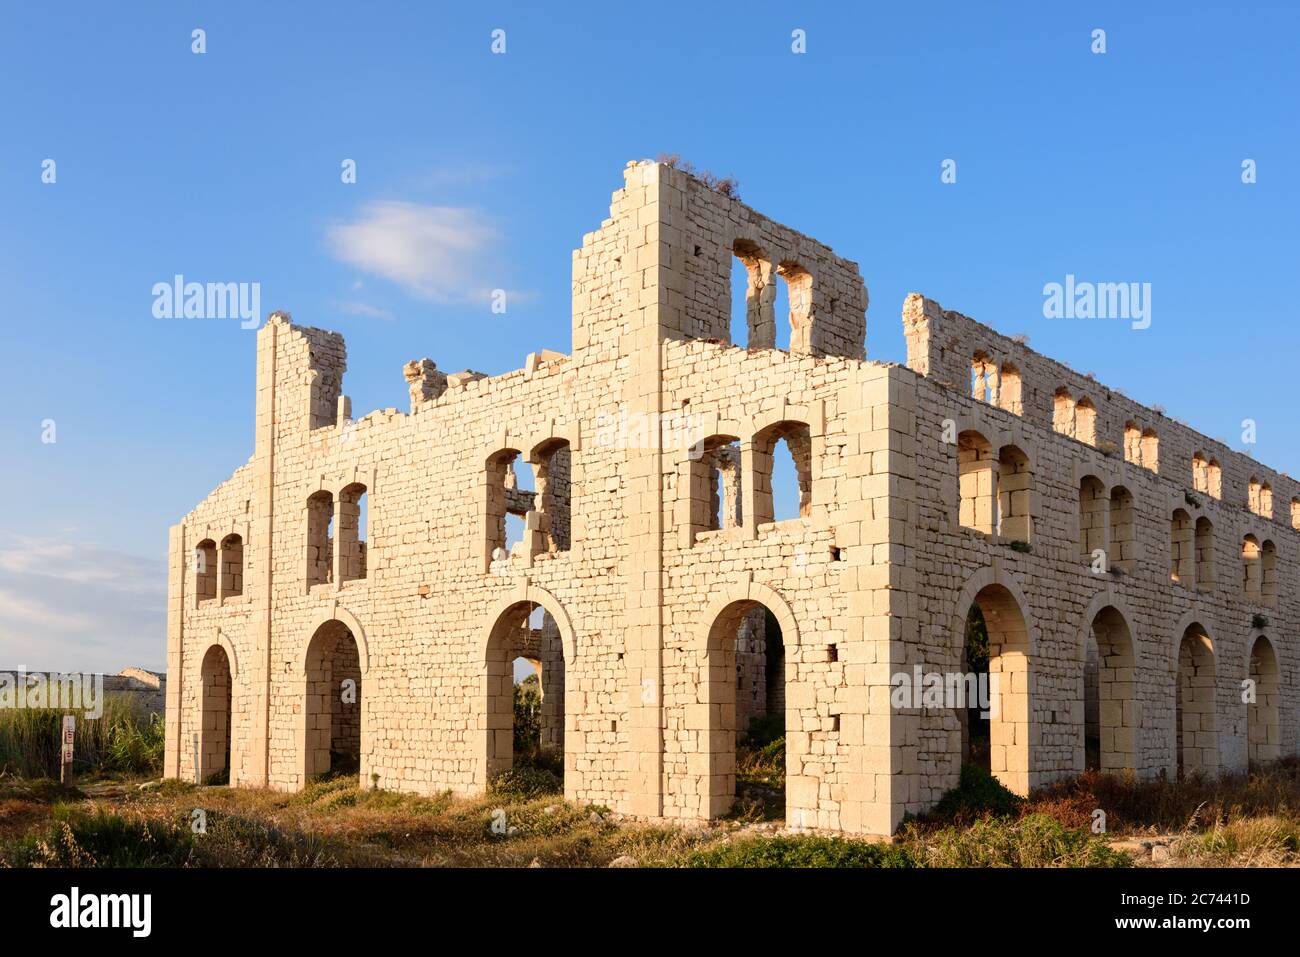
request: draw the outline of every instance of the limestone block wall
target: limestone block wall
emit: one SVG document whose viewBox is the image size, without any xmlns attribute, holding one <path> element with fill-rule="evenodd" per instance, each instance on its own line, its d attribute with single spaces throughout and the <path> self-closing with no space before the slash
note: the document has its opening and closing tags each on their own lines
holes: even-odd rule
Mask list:
<svg viewBox="0 0 1300 957">
<path fill-rule="evenodd" d="M 343 338 L 274 314 L 258 333 L 254 456 L 170 531 L 166 774 L 208 777 L 228 761 L 232 784 L 294 789 L 331 767 L 331 752 L 356 755 L 362 784 L 422 793 L 480 794 L 511 759 L 512 659 L 522 654 L 542 661 L 547 742 L 564 749 L 564 795 L 653 819 L 703 820 L 726 812 L 734 798 L 736 746 L 760 683 L 785 714 L 788 825 L 884 835 L 955 785 L 964 749 L 963 708 L 892 701 L 898 674 L 967 672 L 963 631 L 972 604 L 985 613 L 1004 708 L 990 725 L 989 765 L 1020 791 L 1084 770 L 1088 637 L 1096 639 L 1096 722 L 1106 768 L 1143 774 L 1228 770 L 1297 749 L 1296 578 L 1300 546 L 1288 506 L 1298 484 L 919 295 L 904 304 L 908 367 L 865 359 L 866 291 L 856 264 L 668 165 L 634 162 L 611 198 L 610 215 L 573 253 L 573 353 L 533 352 L 511 373 L 440 372 L 433 357 L 393 364 L 408 386 L 410 406 L 351 417 Z M 775 455 L 793 457 L 798 514 L 777 520 L 772 484 Z M 730 272 L 737 261 L 746 278 L 747 343 L 730 342 Z M 781 635 L 782 661 L 772 670 L 760 649 L 752 624 L 770 615 Z M 1242 678 L 1267 674 L 1259 704 L 1241 701 Z M 335 708 L 343 675 L 359 686 L 351 711 Z M 775 283 L 789 286 L 790 315 L 774 315 Z M 775 323 L 791 325 L 790 349 L 773 349 Z M 524 519 L 521 540 L 506 548 L 508 515 Z M 523 462 L 534 468 L 534 491 L 514 481 Z"/>
<path fill-rule="evenodd" d="M 887 429 L 884 395 L 876 408 L 866 405 L 873 384 L 888 374 L 888 367 L 851 359 L 819 359 L 771 350 L 760 353 L 699 341 L 672 344 L 664 378 L 671 407 L 689 407 L 702 418 L 701 435 L 736 437 L 749 475 L 760 435 L 783 422 L 809 424 L 812 470 L 807 515 L 778 522 L 757 522 L 757 483 L 748 482 L 740 526 L 693 534 L 689 522 L 689 457 L 683 452 L 663 476 L 678 517 L 666 533 L 664 671 L 666 814 L 685 817 L 710 816 L 731 796 L 731 742 L 720 713 L 734 695 L 735 641 L 739 627 L 760 602 L 777 614 L 783 638 L 788 822 L 802 826 L 863 831 L 875 815 L 889 819 L 889 748 L 875 747 L 864 738 L 870 717 L 869 670 L 887 687 L 888 641 L 873 629 L 886 586 L 887 525 L 876 512 L 885 510 L 889 487 L 873 488 L 871 452 L 860 449 L 861 430 L 878 413 L 880 426 Z M 741 379 L 756 387 L 737 391 L 730 384 Z"/>
<path fill-rule="evenodd" d="M 1213 706 L 1216 722 L 1215 770 L 1243 771 L 1247 763 L 1247 710 L 1241 682 L 1251 675 L 1250 654 L 1258 638 L 1267 637 L 1280 665 L 1277 695 L 1279 753 L 1297 751 L 1296 592 L 1300 542 L 1287 514 L 1268 518 L 1247 508 L 1248 477 L 1263 476 L 1282 497 L 1294 494 L 1293 482 L 1167 418 L 928 300 L 912 295 L 904 307 L 911 368 L 920 373 L 904 386 L 916 411 L 916 438 L 909 451 L 915 474 L 902 490 L 909 516 L 902 543 L 916 602 L 904 622 L 908 660 L 939 670 L 960 670 L 963 620 L 976 595 L 985 587 L 1006 588 L 1026 619 L 1030 655 L 1024 775 L 1009 775 L 1031 787 L 1083 771 L 1085 639 L 1102 609 L 1116 608 L 1131 632 L 1137 657 L 1121 720 L 1133 729 L 1134 769 L 1143 777 L 1177 773 L 1175 704 L 1179 646 L 1189 625 L 1200 624 L 1213 644 Z M 1031 554 L 1012 549 L 1010 535 L 973 530 L 961 516 L 961 434 L 983 435 L 994 456 L 1010 445 L 1028 456 Z M 913 730 L 903 763 L 917 768 L 909 777 L 907 810 L 922 810 L 956 781 L 960 752 L 958 722 L 949 714 L 904 715 Z M 968 388 L 971 356 L 983 353 L 997 366 L 1012 362 L 1021 376 L 1020 402 L 1012 406 L 995 395 L 975 399 Z M 1246 595 L 1242 541 L 1247 534 L 1276 546 L 1276 592 L 1270 600 Z M 1096 434 L 1087 441 L 1063 432 L 1053 413 L 1056 383 L 1096 403 Z M 1124 425 L 1134 420 L 1159 426 L 1159 468 L 1124 459 L 1122 444 Z M 1211 454 L 1224 467 L 1221 497 L 1194 491 L 1192 460 L 1197 450 Z M 1131 496 L 1131 519 L 1118 520 L 1108 500 L 1117 488 Z M 1211 522 L 1213 539 L 1186 551 L 1191 531 L 1203 518 Z M 1111 550 L 1110 571 L 1098 570 L 1092 550 Z M 1095 517 L 1098 528 L 1128 537 L 1112 549 L 1113 535 L 1088 533 Z M 1102 514 L 1089 507 L 1094 494 L 1107 504 Z"/>
</svg>

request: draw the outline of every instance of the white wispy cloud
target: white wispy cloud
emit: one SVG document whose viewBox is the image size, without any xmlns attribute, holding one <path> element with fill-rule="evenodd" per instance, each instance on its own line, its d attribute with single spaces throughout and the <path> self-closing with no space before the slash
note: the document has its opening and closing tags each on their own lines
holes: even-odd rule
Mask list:
<svg viewBox="0 0 1300 957">
<path fill-rule="evenodd" d="M 337 308 L 343 313 L 365 318 L 390 319 L 391 315 L 388 311 L 374 306 L 369 303 L 359 300 L 346 300 L 337 303 Z"/>
<path fill-rule="evenodd" d="M 0 669 L 19 668 L 115 672 L 129 665 L 159 668 L 165 663 L 166 566 L 164 561 L 127 554 L 93 543 L 57 537 L 39 538 L 8 536 L 0 540 Z"/>
<path fill-rule="evenodd" d="M 327 246 L 334 257 L 364 272 L 390 280 L 418 298 L 440 302 L 487 300 L 491 289 L 505 287 L 501 277 L 492 274 L 492 264 L 499 234 L 482 213 L 466 207 L 431 206 L 399 201 L 378 201 L 367 204 L 354 221 L 331 226 L 327 233 Z"/>
</svg>

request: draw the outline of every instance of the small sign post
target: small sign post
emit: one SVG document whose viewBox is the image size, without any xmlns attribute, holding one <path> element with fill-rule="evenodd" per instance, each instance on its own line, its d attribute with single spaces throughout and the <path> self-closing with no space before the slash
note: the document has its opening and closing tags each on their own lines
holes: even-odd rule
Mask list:
<svg viewBox="0 0 1300 957">
<path fill-rule="evenodd" d="M 73 762 L 76 718 L 74 714 L 64 714 L 62 722 L 60 778 L 61 784 L 66 787 L 72 785 L 73 779 Z"/>
</svg>

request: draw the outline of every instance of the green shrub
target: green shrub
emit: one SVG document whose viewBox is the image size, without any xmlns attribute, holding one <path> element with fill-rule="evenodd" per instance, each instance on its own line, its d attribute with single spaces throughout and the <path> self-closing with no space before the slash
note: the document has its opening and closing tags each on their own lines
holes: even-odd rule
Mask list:
<svg viewBox="0 0 1300 957">
<path fill-rule="evenodd" d="M 541 717 L 541 698 L 539 682 L 536 674 L 532 674 L 514 686 L 513 695 L 514 717 L 513 731 L 514 737 L 514 750 L 516 754 L 530 754 L 540 749 Z"/>
<path fill-rule="evenodd" d="M 525 765 L 517 765 L 494 774 L 489 784 L 489 793 L 505 797 L 528 800 L 550 794 L 562 794 L 563 788 L 562 779 L 551 771 L 542 768 Z"/>
<path fill-rule="evenodd" d="M 950 820 L 956 822 L 968 821 L 987 816 L 1008 816 L 1016 813 L 1024 803 L 1024 799 L 1011 792 L 987 770 L 975 764 L 964 764 L 961 769 L 958 786 L 947 792 L 926 816 L 926 820 Z"/>
<path fill-rule="evenodd" d="M 742 839 L 692 853 L 683 861 L 683 866 L 694 868 L 853 868 L 904 868 L 917 866 L 916 860 L 906 848 L 900 846 L 815 836 L 774 836 Z"/>
<path fill-rule="evenodd" d="M 785 733 L 785 727 L 784 714 L 778 712 L 761 717 L 751 718 L 746 732 L 738 743 L 757 750 L 762 748 L 780 739 L 784 739 Z"/>
</svg>

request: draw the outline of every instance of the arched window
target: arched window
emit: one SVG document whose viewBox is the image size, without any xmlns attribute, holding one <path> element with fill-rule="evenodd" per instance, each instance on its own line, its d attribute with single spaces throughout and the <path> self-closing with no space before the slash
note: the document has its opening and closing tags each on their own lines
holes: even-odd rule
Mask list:
<svg viewBox="0 0 1300 957">
<path fill-rule="evenodd" d="M 306 579 L 309 585 L 333 582 L 333 541 L 334 507 L 333 497 L 329 491 L 322 490 L 310 495 L 307 505 Z"/>
<path fill-rule="evenodd" d="M 1216 499 L 1222 499 L 1222 471 L 1217 459 L 1211 458 L 1207 466 L 1208 482 L 1208 491 L 1210 495 Z"/>
<path fill-rule="evenodd" d="M 338 503 L 337 530 L 340 562 L 340 582 L 367 578 L 367 511 L 366 507 L 367 491 L 365 484 L 351 483 L 340 492 Z"/>
<path fill-rule="evenodd" d="M 243 595 L 243 541 L 239 534 L 230 534 L 221 541 L 219 558 L 220 568 L 220 598 Z"/>
<path fill-rule="evenodd" d="M 769 426 L 757 434 L 753 439 L 755 519 L 758 524 L 774 521 L 806 517 L 811 513 L 812 500 L 811 459 L 811 438 L 809 426 L 805 423 L 786 421 Z"/>
<path fill-rule="evenodd" d="M 736 437 L 721 435 L 707 438 L 691 449 L 686 465 L 686 487 L 679 497 L 687 511 L 682 517 L 688 529 L 688 545 L 701 533 L 738 527 L 743 521 L 740 446 Z"/>
<path fill-rule="evenodd" d="M 1291 524 L 1293 529 L 1300 529 L 1300 498 L 1293 498 L 1291 501 L 1290 514 L 1291 512 Z"/>
<path fill-rule="evenodd" d="M 1209 478 L 1208 463 L 1200 451 L 1193 454 L 1192 465 L 1193 491 L 1209 494 Z"/>
<path fill-rule="evenodd" d="M 204 539 L 196 546 L 194 556 L 195 586 L 196 603 L 202 603 L 217 598 L 218 558 L 216 545 L 212 539 Z"/>
<path fill-rule="evenodd" d="M 777 274 L 785 284 L 788 303 L 789 341 L 789 352 L 799 354 L 809 354 L 812 350 L 812 275 L 802 266 L 794 261 L 782 260 L 777 267 Z"/>
<path fill-rule="evenodd" d="M 1248 482 L 1247 494 L 1247 506 L 1250 511 L 1256 514 L 1262 514 L 1261 493 L 1262 486 L 1259 480 L 1256 476 L 1251 476 Z"/>
<path fill-rule="evenodd" d="M 750 240 L 738 239 L 733 246 L 731 338 L 732 344 L 748 348 L 774 348 L 776 344 L 776 328 L 774 316 L 774 306 L 777 288 L 772 275 L 772 265 L 760 248 Z"/>
<path fill-rule="evenodd" d="M 1140 440 L 1141 466 L 1153 472 L 1159 472 L 1158 453 L 1158 437 L 1154 429 L 1148 428 L 1142 431 Z"/>
<path fill-rule="evenodd" d="M 1020 372 L 1014 364 L 1007 362 L 1001 366 L 997 403 L 998 407 L 1017 415 L 1023 415 L 1022 384 Z"/>
<path fill-rule="evenodd" d="M 971 396 L 978 401 L 991 403 L 998 392 L 997 374 L 995 365 L 986 353 L 982 351 L 978 351 L 973 354 L 971 369 Z"/>
<path fill-rule="evenodd" d="M 516 449 L 502 449 L 488 457 L 485 464 L 484 480 L 485 484 L 484 513 L 485 545 L 485 570 L 491 570 L 492 562 L 509 560 L 509 549 L 527 536 L 527 514 L 535 509 L 535 492 L 522 487 L 518 471 L 526 466 L 531 485 L 531 467 L 519 462 L 520 452 Z M 509 534 L 512 518 L 518 539 Z"/>
<path fill-rule="evenodd" d="M 1259 500 L 1260 506 L 1260 515 L 1271 520 L 1273 516 L 1273 500 L 1271 487 L 1269 483 L 1265 482 L 1260 486 Z"/>
<path fill-rule="evenodd" d="M 990 443 L 979 432 L 966 431 L 958 435 L 959 521 L 962 526 L 989 535 L 994 532 L 995 518 L 996 465 Z"/>
<path fill-rule="evenodd" d="M 1196 575 L 1196 586 L 1198 591 L 1213 592 L 1216 581 L 1213 526 L 1209 518 L 1202 516 L 1197 519 L 1195 527 Z"/>
<path fill-rule="evenodd" d="M 1276 561 L 1276 548 L 1272 540 L 1266 540 L 1261 544 L 1260 561 L 1260 593 L 1261 603 L 1268 607 L 1275 607 L 1277 602 Z"/>
<path fill-rule="evenodd" d="M 1125 461 L 1131 464 L 1142 465 L 1142 453 L 1141 442 L 1142 434 L 1135 423 L 1131 420 L 1125 423 L 1124 436 L 1124 451 Z"/>
<path fill-rule="evenodd" d="M 1101 481 L 1094 476 L 1084 476 L 1080 483 L 1079 497 L 1080 559 L 1091 564 L 1095 550 L 1105 550 L 1107 546 L 1106 537 L 1107 514 L 1106 509 L 1105 489 Z"/>
<path fill-rule="evenodd" d="M 1126 574 L 1132 574 L 1134 570 L 1134 535 L 1133 496 L 1126 487 L 1117 486 L 1111 491 L 1109 514 L 1110 526 L 1108 559 L 1111 568 L 1118 568 Z"/>
<path fill-rule="evenodd" d="M 1181 509 L 1175 509 L 1171 519 L 1171 554 L 1170 575 L 1171 581 L 1191 587 L 1194 574 L 1193 529 L 1189 514 Z"/>
<path fill-rule="evenodd" d="M 542 445 L 535 456 L 536 500 L 540 508 L 539 529 L 543 537 L 544 552 L 548 554 L 568 551 L 571 543 L 571 452 L 568 440 L 556 439 Z"/>
<path fill-rule="evenodd" d="M 1258 603 L 1261 599 L 1261 550 L 1257 539 L 1252 535 L 1245 535 L 1242 544 L 1242 592 L 1245 600 Z"/>
<path fill-rule="evenodd" d="M 1074 433 L 1076 438 L 1080 441 L 1090 445 L 1096 445 L 1096 409 L 1091 400 L 1086 397 L 1081 397 L 1076 404 Z"/>
<path fill-rule="evenodd" d="M 1075 403 L 1068 389 L 1062 387 L 1055 390 L 1053 404 L 1053 429 L 1060 434 L 1071 437 L 1075 437 Z"/>
<path fill-rule="evenodd" d="M 998 492 L 998 534 L 1003 540 L 1030 543 L 1032 539 L 1031 497 L 1032 475 L 1029 458 L 1016 446 L 1005 446 L 1000 450 L 998 467 L 996 476 Z"/>
</svg>

